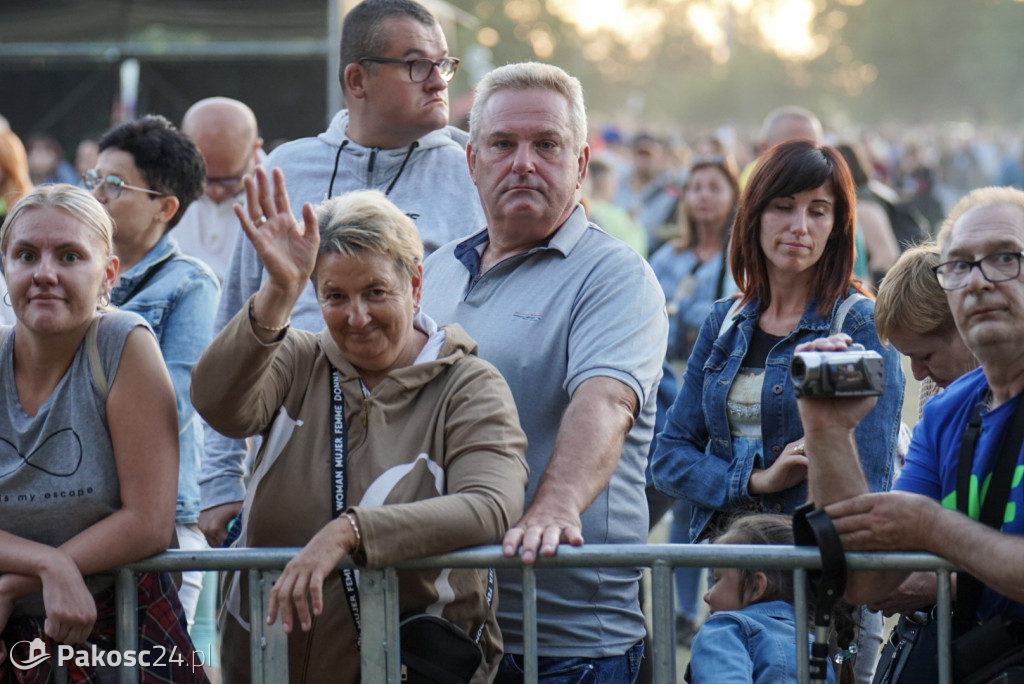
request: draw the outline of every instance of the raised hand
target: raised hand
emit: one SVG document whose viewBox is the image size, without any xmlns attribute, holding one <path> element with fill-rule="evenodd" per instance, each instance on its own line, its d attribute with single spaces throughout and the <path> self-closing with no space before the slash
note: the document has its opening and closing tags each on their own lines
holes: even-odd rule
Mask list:
<svg viewBox="0 0 1024 684">
<path fill-rule="evenodd" d="M 253 245 L 268 275 L 268 282 L 281 293 L 293 293 L 297 299 L 314 269 L 319 242 L 318 224 L 312 205 L 305 203 L 302 210 L 303 224 L 296 221 L 291 210 L 283 172 L 276 168 L 272 170 L 273 184 L 262 166 L 257 168 L 253 176 L 245 178 L 246 209 L 236 203 L 234 210 L 247 237 Z"/>
</svg>

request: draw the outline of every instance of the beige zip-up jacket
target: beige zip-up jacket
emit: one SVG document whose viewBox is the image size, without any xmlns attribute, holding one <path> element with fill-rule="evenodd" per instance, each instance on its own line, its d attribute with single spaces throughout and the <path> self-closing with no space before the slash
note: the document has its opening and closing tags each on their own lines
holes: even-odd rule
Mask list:
<svg viewBox="0 0 1024 684">
<path fill-rule="evenodd" d="M 510 391 L 497 369 L 476 356 L 476 344 L 457 324 L 424 332 L 446 335 L 437 359 L 394 370 L 366 396 L 355 369 L 345 360 L 326 329 L 317 335 L 292 328 L 279 343 L 264 344 L 256 338 L 245 305 L 209 346 L 193 369 L 192 400 L 200 414 L 213 428 L 232 438 L 261 433 L 264 439 L 246 493 L 239 547 L 302 547 L 332 518 L 333 490 L 330 362 L 340 373 L 348 440 L 346 507 L 357 514 L 362 536 L 360 563 L 371 569 L 468 546 L 499 543 L 506 530 L 521 516 L 528 473 L 525 458 L 526 443 Z M 400 612 L 437 612 L 473 636 L 486 624 L 480 644 L 485 659 L 474 681 L 491 681 L 501 654 L 501 641 L 492 606 L 486 606 L 487 571 L 455 569 L 400 572 Z M 324 609 L 307 634 L 296 628 L 289 638 L 290 682 L 359 682 L 359 656 L 354 625 L 340 577 L 336 572 L 324 584 Z M 247 681 L 249 660 L 247 586 L 244 573 L 236 573 L 228 585 L 223 626 L 222 663 L 228 681 Z"/>
</svg>

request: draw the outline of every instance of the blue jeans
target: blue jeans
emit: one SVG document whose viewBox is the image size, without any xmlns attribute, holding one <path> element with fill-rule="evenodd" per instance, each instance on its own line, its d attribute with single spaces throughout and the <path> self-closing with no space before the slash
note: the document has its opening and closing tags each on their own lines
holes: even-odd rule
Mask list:
<svg viewBox="0 0 1024 684">
<path fill-rule="evenodd" d="M 538 657 L 539 682 L 546 684 L 633 684 L 638 674 L 643 654 L 643 641 L 632 646 L 624 655 L 599 658 L 571 657 Z M 523 655 L 507 654 L 501 660 L 494 684 L 516 684 L 523 681 Z"/>
<path fill-rule="evenodd" d="M 696 621 L 700 615 L 701 601 L 701 585 L 704 573 L 704 568 L 688 567 L 679 567 L 674 572 L 675 580 L 676 614 L 692 622 Z M 689 533 L 691 510 L 690 502 L 684 499 L 679 499 L 672 508 L 673 517 L 669 530 L 669 542 L 675 544 L 687 544 L 690 540 Z"/>
</svg>

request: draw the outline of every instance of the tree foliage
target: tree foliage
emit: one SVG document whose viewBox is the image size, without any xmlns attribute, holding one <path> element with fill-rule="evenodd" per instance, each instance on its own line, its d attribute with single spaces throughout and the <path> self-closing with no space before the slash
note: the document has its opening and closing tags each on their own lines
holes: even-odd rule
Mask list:
<svg viewBox="0 0 1024 684">
<path fill-rule="evenodd" d="M 966 120 L 978 123 L 1015 124 L 1024 121 L 1024 42 L 1018 38 L 1024 26 L 1024 2 L 1016 0 L 808 0 L 810 27 L 802 42 L 789 36 L 797 21 L 782 11 L 800 5 L 799 0 L 629 0 L 627 13 L 635 32 L 631 37 L 615 26 L 584 30 L 579 13 L 594 7 L 581 0 L 459 0 L 454 3 L 478 17 L 497 42 L 490 46 L 494 65 L 530 58 L 560 64 L 583 81 L 593 116 L 627 123 L 638 118 L 651 122 L 705 126 L 726 122 L 755 125 L 768 110 L 783 104 L 800 103 L 818 111 L 828 120 L 854 121 L 868 125 Z M 803 54 L 793 53 L 802 44 Z"/>
</svg>

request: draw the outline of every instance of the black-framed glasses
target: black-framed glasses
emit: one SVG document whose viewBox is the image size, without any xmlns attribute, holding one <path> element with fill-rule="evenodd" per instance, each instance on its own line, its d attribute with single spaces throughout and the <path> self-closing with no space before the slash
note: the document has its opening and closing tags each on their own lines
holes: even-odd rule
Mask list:
<svg viewBox="0 0 1024 684">
<path fill-rule="evenodd" d="M 362 57 L 356 60 L 360 63 L 367 62 L 397 64 L 403 64 L 408 66 L 410 80 L 415 83 L 424 82 L 430 78 L 432 70 L 436 67 L 440 76 L 445 82 L 449 82 L 454 76 L 457 70 L 460 60 L 456 58 L 448 57 L 437 61 L 425 58 L 410 59 L 406 60 L 394 58 L 372 57 Z"/>
<path fill-rule="evenodd" d="M 119 176 L 110 174 L 105 177 L 100 177 L 96 170 L 92 169 L 86 171 L 82 176 L 82 180 L 84 184 L 90 191 L 94 191 L 98 187 L 102 187 L 104 195 L 110 199 L 118 199 L 125 189 L 137 191 L 159 197 L 164 195 L 163 193 L 125 183 Z"/>
<path fill-rule="evenodd" d="M 1000 252 L 989 255 L 979 260 L 953 260 L 937 265 L 932 269 L 941 288 L 947 291 L 956 290 L 965 287 L 973 269 L 977 266 L 982 275 L 988 282 L 995 283 L 1016 279 L 1021 274 L 1021 260 L 1024 256 L 1024 251 L 1019 252 Z"/>
</svg>

